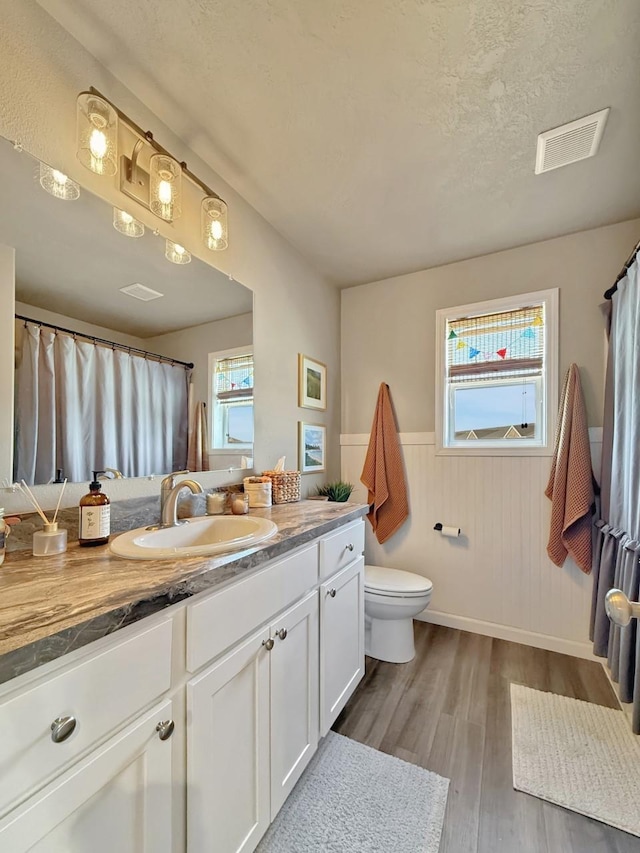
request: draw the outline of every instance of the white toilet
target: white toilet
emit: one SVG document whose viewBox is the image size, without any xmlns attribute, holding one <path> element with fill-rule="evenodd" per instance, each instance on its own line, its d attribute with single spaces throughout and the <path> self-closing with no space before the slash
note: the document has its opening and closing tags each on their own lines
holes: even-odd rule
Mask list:
<svg viewBox="0 0 640 853">
<path fill-rule="evenodd" d="M 384 567 L 365 565 L 364 605 L 365 613 L 365 653 L 378 660 L 396 663 L 404 663 L 412 660 L 415 655 L 413 620 L 430 602 L 433 583 L 428 579 L 413 573 Z"/>
</svg>

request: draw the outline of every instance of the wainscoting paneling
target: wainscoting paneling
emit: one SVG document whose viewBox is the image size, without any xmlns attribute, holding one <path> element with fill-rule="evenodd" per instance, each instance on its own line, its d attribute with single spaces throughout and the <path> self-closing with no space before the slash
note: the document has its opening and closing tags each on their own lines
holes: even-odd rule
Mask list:
<svg viewBox="0 0 640 853">
<path fill-rule="evenodd" d="M 550 504 L 544 493 L 552 460 L 548 457 L 472 457 L 436 456 L 432 434 L 401 434 L 408 485 L 411 516 L 401 530 L 384 545 L 378 545 L 367 523 L 365 554 L 367 562 L 408 570 L 428 577 L 435 583 L 431 603 L 423 619 L 583 657 L 592 657 L 588 634 L 592 581 L 568 559 L 562 569 L 552 564 L 546 554 Z M 359 481 L 369 436 L 343 435 L 341 441 L 342 478 L 357 485 L 352 499 L 366 502 L 366 491 Z M 460 539 L 447 539 L 432 529 L 437 522 L 462 528 Z M 593 430 L 592 456 L 599 456 L 600 431 Z"/>
</svg>

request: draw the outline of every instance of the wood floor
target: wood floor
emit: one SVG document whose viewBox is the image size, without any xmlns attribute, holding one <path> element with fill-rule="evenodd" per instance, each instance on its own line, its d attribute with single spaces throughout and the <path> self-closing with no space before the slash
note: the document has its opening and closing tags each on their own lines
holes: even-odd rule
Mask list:
<svg viewBox="0 0 640 853">
<path fill-rule="evenodd" d="M 509 688 L 510 681 L 611 707 L 619 707 L 604 671 L 598 663 L 416 621 L 416 658 L 408 664 L 396 665 L 367 659 L 366 675 L 336 723 L 333 730 L 451 779 L 440 853 L 610 853 L 640 853 L 640 839 L 512 789 L 511 732 Z"/>
</svg>

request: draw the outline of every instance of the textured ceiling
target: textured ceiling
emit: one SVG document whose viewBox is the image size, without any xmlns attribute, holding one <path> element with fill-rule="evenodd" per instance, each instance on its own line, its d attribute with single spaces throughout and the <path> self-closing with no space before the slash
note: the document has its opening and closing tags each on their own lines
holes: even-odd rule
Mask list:
<svg viewBox="0 0 640 853">
<path fill-rule="evenodd" d="M 0 242 L 16 249 L 16 299 L 84 321 L 145 338 L 252 311 L 253 296 L 251 291 L 194 257 L 189 265 L 175 265 L 164 258 L 164 240 L 147 231 L 140 239 L 121 236 L 112 226 L 113 209 L 101 199 L 82 189 L 79 200 L 62 201 L 47 194 L 39 185 L 39 163 L 26 152 L 17 153 L 9 142 L 0 137 L 0 184 L 6 204 L 0 205 Z M 162 299 L 144 302 L 120 293 L 120 288 L 138 282 L 163 293 Z"/>
<path fill-rule="evenodd" d="M 640 2 L 631 0 L 324 0 L 174 0 L 170 4 L 149 0 L 39 0 L 41 4 L 326 275 L 340 284 L 352 284 L 454 261 L 640 215 L 640 170 L 637 165 L 640 137 L 638 46 L 640 39 Z M 537 133 L 607 106 L 612 108 L 599 154 L 595 158 L 540 176 L 533 174 Z"/>
</svg>

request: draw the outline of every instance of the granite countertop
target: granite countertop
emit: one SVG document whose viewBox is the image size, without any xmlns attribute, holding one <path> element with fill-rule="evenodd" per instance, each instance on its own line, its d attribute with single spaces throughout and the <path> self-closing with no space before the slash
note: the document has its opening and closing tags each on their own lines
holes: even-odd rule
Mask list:
<svg viewBox="0 0 640 853">
<path fill-rule="evenodd" d="M 49 557 L 32 557 L 30 550 L 9 553 L 0 569 L 0 684 L 10 679 L 200 592 L 211 590 L 234 577 L 259 569 L 264 563 L 364 515 L 368 508 L 361 504 L 302 501 L 268 508 L 251 510 L 251 514 L 271 519 L 278 525 L 278 533 L 271 539 L 252 548 L 217 557 L 170 560 L 127 560 L 113 555 L 107 547 L 80 548 L 76 542 L 70 543 L 66 553 Z"/>
</svg>

